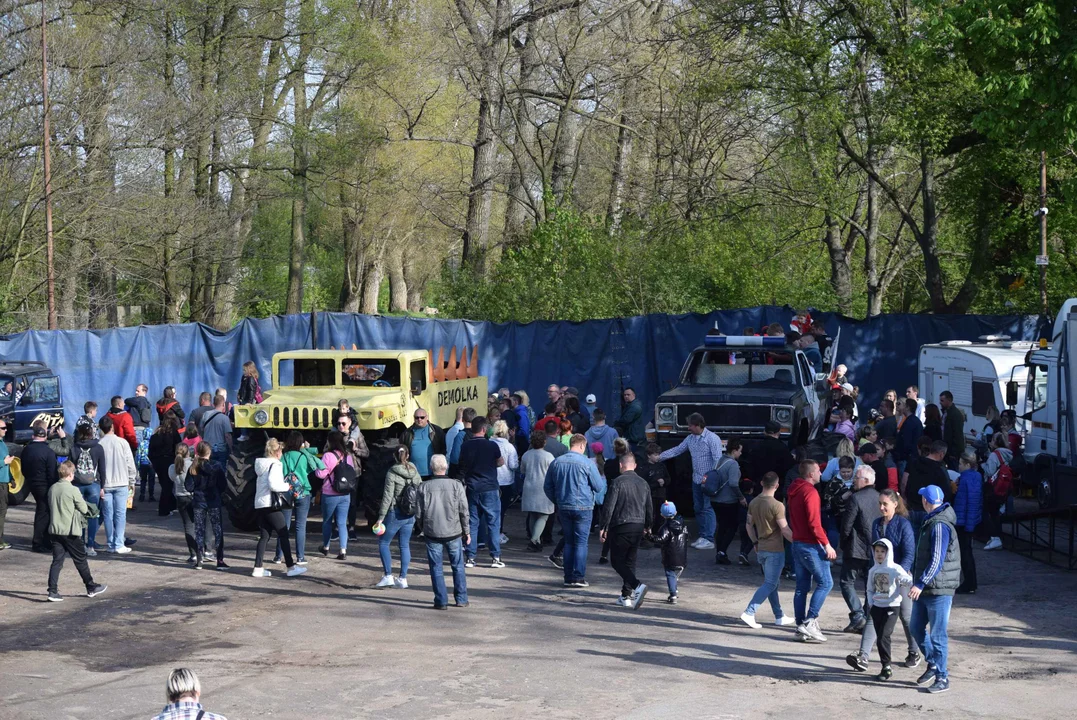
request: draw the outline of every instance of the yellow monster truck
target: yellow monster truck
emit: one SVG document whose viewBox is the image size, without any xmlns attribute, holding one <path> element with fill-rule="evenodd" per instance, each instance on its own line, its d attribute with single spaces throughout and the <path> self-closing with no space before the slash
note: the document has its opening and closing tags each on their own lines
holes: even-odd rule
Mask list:
<svg viewBox="0 0 1077 720">
<path fill-rule="evenodd" d="M 361 485 L 382 481 L 402 432 L 411 425 L 415 409 L 425 408 L 432 422 L 446 430 L 454 423 L 456 408 L 463 405 L 485 412 L 487 397 L 487 379 L 478 375 L 478 348 L 473 346 L 469 360 L 466 348 L 457 362 L 455 346 L 445 361 L 442 347 L 435 362 L 432 350 L 363 350 L 353 349 L 301 350 L 278 353 L 272 357 L 272 389 L 264 393 L 263 403 L 234 407 L 235 435 L 246 434 L 246 440 L 235 442 L 228 469 L 227 507 L 232 524 L 243 530 L 254 529 L 253 497 L 255 480 L 254 460 L 264 454 L 265 441 L 272 436 L 283 441 L 291 431 L 300 431 L 313 448 L 321 451 L 329 431 L 335 427 L 338 401 L 345 398 L 358 417 L 359 425 L 372 454 L 364 466 Z"/>
</svg>

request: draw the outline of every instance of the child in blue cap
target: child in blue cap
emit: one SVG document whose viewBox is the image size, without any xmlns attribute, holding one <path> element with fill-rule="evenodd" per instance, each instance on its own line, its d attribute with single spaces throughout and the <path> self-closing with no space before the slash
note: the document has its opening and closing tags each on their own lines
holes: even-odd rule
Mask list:
<svg viewBox="0 0 1077 720">
<path fill-rule="evenodd" d="M 663 566 L 665 571 L 669 592 L 668 603 L 677 604 L 678 592 L 677 582 L 686 564 L 689 535 L 683 519 L 677 512 L 674 502 L 666 501 L 661 505 L 660 514 L 665 519 L 654 538 L 655 543 L 661 548 Z"/>
</svg>

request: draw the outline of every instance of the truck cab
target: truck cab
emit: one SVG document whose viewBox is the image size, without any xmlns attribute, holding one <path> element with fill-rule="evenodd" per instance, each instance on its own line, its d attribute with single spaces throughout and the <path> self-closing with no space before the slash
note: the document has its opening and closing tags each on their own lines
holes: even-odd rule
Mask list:
<svg viewBox="0 0 1077 720">
<path fill-rule="evenodd" d="M 43 363 L 34 361 L 0 363 L 0 417 L 7 421 L 9 426 L 8 434 L 4 439 L 9 442 L 24 443 L 31 441 L 33 423 L 43 421 L 49 429 L 63 427 L 64 417 L 60 377 Z"/>
</svg>

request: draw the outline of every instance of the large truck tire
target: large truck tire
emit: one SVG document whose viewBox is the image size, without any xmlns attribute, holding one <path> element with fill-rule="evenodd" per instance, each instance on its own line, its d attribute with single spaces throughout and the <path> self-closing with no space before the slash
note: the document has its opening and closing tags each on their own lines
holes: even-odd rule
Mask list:
<svg viewBox="0 0 1077 720">
<path fill-rule="evenodd" d="M 8 498 L 8 506 L 15 506 L 24 502 L 29 495 L 29 487 L 21 475 L 21 470 L 12 472 L 11 471 L 10 476 L 13 483 L 7 486 Z M 17 458 L 21 458 L 21 453 L 24 446 L 13 444 L 8 444 L 8 455 Z"/>
<path fill-rule="evenodd" d="M 227 485 L 223 499 L 231 523 L 235 529 L 246 532 L 256 530 L 258 526 L 254 506 L 254 500 L 256 488 L 256 478 L 254 463 L 256 459 L 263 456 L 265 451 L 265 437 L 257 437 L 253 433 L 248 439 L 235 443 L 227 465 Z"/>
</svg>

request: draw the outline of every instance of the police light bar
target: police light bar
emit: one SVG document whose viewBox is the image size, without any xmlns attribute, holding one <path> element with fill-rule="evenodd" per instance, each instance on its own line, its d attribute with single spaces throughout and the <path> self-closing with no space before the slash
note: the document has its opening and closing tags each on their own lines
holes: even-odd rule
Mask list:
<svg viewBox="0 0 1077 720">
<path fill-rule="evenodd" d="M 783 337 L 749 336 L 705 336 L 704 347 L 767 347 L 784 348 L 787 340 Z"/>
</svg>

